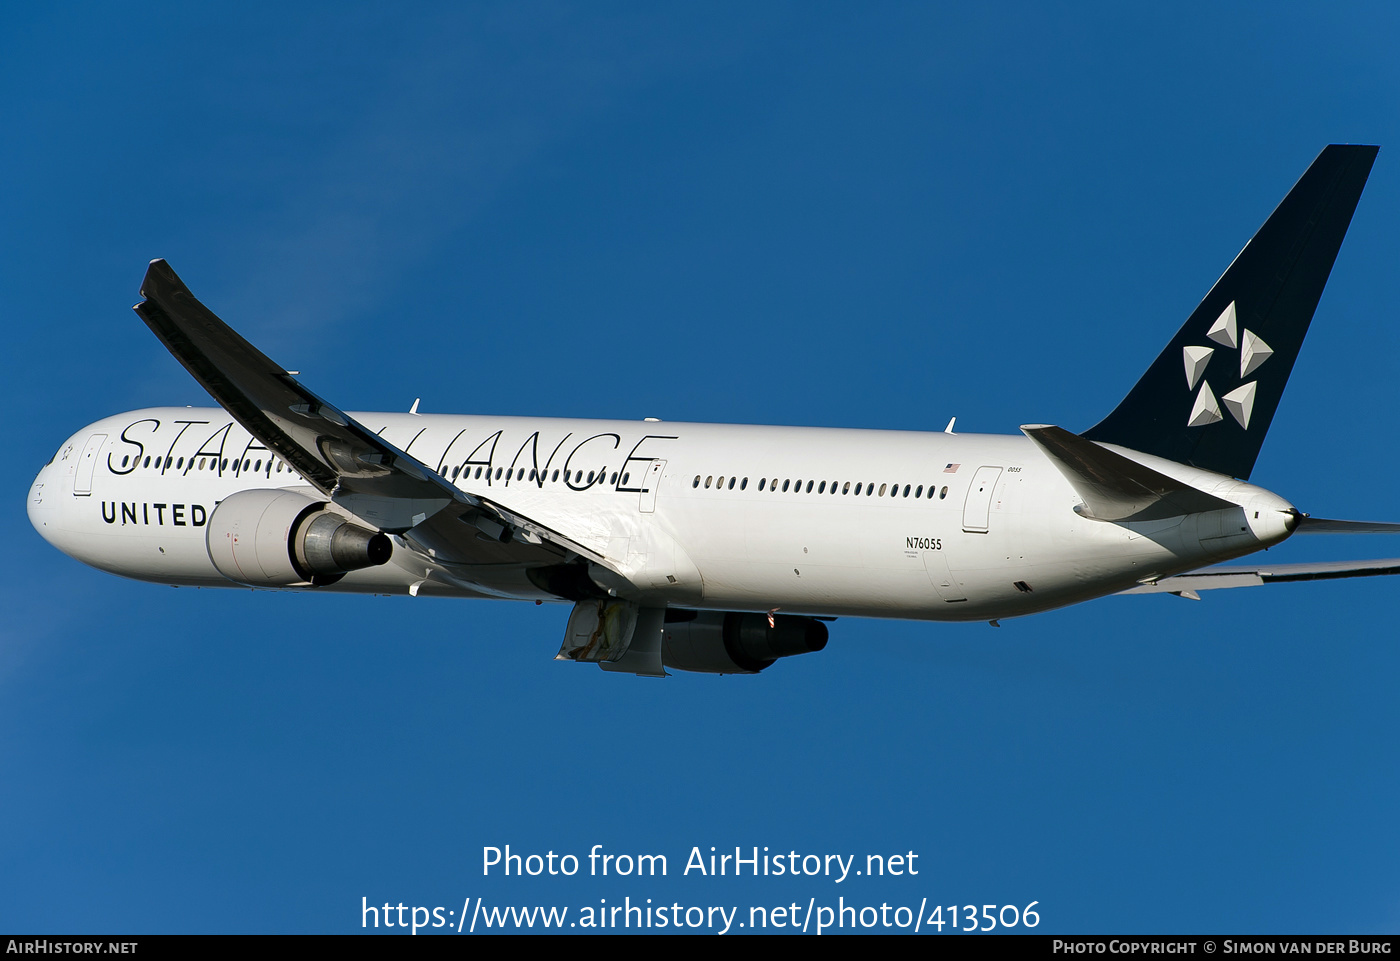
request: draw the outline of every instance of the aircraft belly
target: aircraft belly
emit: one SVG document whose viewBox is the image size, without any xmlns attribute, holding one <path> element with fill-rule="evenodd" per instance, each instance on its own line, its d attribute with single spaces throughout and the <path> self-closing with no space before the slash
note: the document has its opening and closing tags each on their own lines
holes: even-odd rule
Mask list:
<svg viewBox="0 0 1400 961">
<path fill-rule="evenodd" d="M 880 611 L 893 611 L 897 617 L 921 618 L 929 606 L 932 589 L 922 568 L 905 570 L 877 570 L 847 566 L 807 565 L 803 567 L 785 567 L 749 561 L 739 561 L 705 568 L 704 607 L 709 609 L 762 611 L 780 608 L 783 612 L 840 615 L 872 615 Z"/>
<path fill-rule="evenodd" d="M 130 578 L 168 584 L 185 584 L 193 586 L 229 586 L 230 582 L 219 574 L 210 561 L 202 533 L 163 531 L 129 531 L 50 526 L 45 533 L 46 538 L 64 552 L 98 569 Z"/>
</svg>

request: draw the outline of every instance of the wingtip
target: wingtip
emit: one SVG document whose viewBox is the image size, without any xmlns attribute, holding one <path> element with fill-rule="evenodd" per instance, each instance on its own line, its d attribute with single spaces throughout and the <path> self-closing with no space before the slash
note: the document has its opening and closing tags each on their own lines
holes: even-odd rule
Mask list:
<svg viewBox="0 0 1400 961">
<path fill-rule="evenodd" d="M 1373 144 L 1343 143 L 1333 143 L 1324 148 L 1324 152 L 1337 152 L 1348 153 L 1354 156 L 1364 157 L 1373 163 L 1379 152 L 1381 146 Z"/>
<path fill-rule="evenodd" d="M 157 258 L 150 261 L 139 292 L 142 297 L 149 300 L 154 292 L 161 287 L 172 288 L 180 288 L 184 286 L 177 274 L 163 258 Z"/>
</svg>

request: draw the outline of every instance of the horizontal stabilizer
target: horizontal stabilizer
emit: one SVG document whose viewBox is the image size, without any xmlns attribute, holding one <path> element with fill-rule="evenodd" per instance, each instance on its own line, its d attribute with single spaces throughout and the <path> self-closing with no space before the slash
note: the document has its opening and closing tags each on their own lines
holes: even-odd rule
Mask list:
<svg viewBox="0 0 1400 961">
<path fill-rule="evenodd" d="M 1374 560 L 1270 565 L 1255 567 L 1232 566 L 1214 567 L 1164 578 L 1119 592 L 1123 594 L 1169 593 L 1189 596 L 1203 590 L 1256 586 L 1273 583 L 1395 575 L 1400 573 L 1400 557 Z"/>
<path fill-rule="evenodd" d="M 1059 427 L 1046 425 L 1023 425 L 1020 429 L 1045 452 L 1083 500 L 1085 516 L 1107 521 L 1147 520 L 1236 507 L 1234 503 L 1221 499 L 1140 464 Z"/>
<path fill-rule="evenodd" d="M 1372 533 L 1391 534 L 1400 533 L 1400 523 L 1353 521 L 1316 518 L 1305 515 L 1299 515 L 1296 533 Z"/>
</svg>

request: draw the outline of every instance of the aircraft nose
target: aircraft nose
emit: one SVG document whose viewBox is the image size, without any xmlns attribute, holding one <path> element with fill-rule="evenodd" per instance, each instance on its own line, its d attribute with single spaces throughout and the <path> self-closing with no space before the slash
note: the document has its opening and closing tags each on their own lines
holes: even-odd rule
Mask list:
<svg viewBox="0 0 1400 961">
<path fill-rule="evenodd" d="M 51 465 L 46 465 L 39 472 L 29 490 L 26 501 L 29 520 L 41 536 L 45 535 L 45 522 L 48 512 L 45 507 L 45 489 L 48 473 Z"/>
<path fill-rule="evenodd" d="M 56 532 L 55 523 L 59 498 L 58 481 L 60 476 L 55 464 L 57 454 L 39 470 L 29 489 L 26 500 L 27 514 L 32 526 L 47 541 L 53 544 Z"/>
</svg>

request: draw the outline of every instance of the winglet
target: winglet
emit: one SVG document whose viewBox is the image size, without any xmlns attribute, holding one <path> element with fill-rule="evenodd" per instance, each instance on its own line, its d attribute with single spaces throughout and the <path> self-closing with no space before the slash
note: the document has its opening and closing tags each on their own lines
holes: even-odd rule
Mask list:
<svg viewBox="0 0 1400 961">
<path fill-rule="evenodd" d="M 1046 453 L 1084 501 L 1083 515 L 1104 521 L 1146 520 L 1235 507 L 1235 505 L 1140 464 L 1059 427 L 1047 425 L 1023 425 L 1020 429 Z"/>
</svg>

